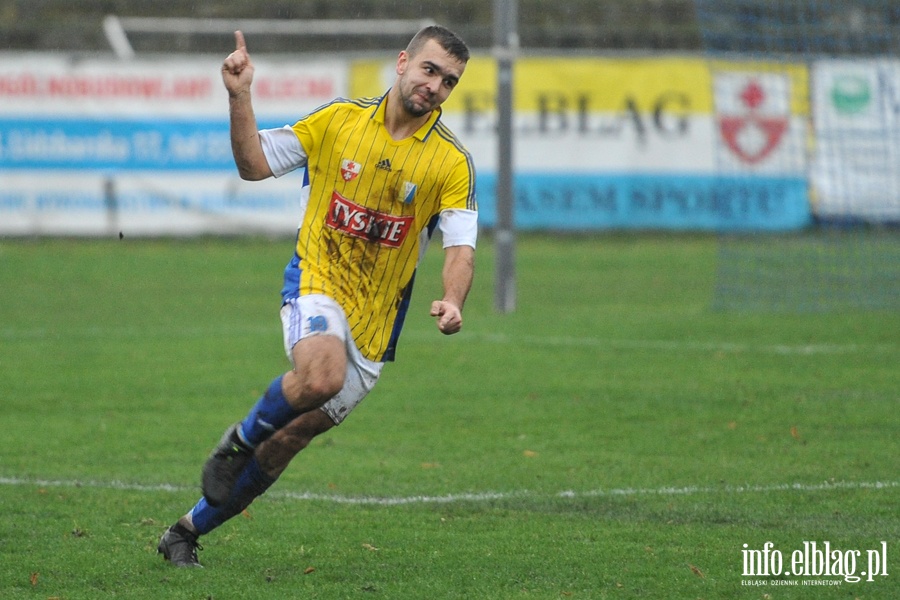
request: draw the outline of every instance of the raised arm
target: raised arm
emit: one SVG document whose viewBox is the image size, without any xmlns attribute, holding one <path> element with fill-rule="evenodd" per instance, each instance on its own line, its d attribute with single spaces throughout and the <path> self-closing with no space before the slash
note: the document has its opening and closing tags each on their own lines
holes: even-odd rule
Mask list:
<svg viewBox="0 0 900 600">
<path fill-rule="evenodd" d="M 438 318 L 437 325 L 440 331 L 447 335 L 459 332 L 462 326 L 462 309 L 473 281 L 474 271 L 475 251 L 473 247 L 466 245 L 446 247 L 445 252 L 445 257 L 442 275 L 444 294 L 442 299 L 433 302 L 431 308 L 431 316 Z"/>
<path fill-rule="evenodd" d="M 229 94 L 230 131 L 233 156 L 240 176 L 246 180 L 260 180 L 272 176 L 272 172 L 264 155 L 260 141 L 251 99 L 251 85 L 254 73 L 254 67 L 247 51 L 245 40 L 241 31 L 235 31 L 236 49 L 225 60 L 222 67 L 223 82 Z"/>
</svg>

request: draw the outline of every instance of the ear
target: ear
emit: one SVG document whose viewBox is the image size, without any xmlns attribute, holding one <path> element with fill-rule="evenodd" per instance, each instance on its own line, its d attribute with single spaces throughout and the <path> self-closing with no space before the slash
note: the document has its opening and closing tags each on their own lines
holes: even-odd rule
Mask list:
<svg viewBox="0 0 900 600">
<path fill-rule="evenodd" d="M 409 59 L 408 53 L 405 50 L 400 52 L 398 58 L 396 67 L 396 71 L 397 75 L 401 75 L 405 72 L 408 65 Z"/>
</svg>

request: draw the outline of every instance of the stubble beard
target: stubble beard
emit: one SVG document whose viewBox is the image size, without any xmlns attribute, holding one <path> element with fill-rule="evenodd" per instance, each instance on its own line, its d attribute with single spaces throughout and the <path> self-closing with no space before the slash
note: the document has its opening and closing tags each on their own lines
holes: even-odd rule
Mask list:
<svg viewBox="0 0 900 600">
<path fill-rule="evenodd" d="M 434 107 L 430 105 L 426 107 L 415 102 L 413 98 L 415 94 L 415 90 L 411 95 L 401 94 L 402 104 L 407 113 L 413 117 L 422 117 L 430 113 Z"/>
<path fill-rule="evenodd" d="M 407 113 L 414 117 L 421 117 L 426 115 L 431 112 L 432 108 L 425 108 L 420 106 L 416 104 L 410 99 L 403 99 L 403 105 Z"/>
</svg>

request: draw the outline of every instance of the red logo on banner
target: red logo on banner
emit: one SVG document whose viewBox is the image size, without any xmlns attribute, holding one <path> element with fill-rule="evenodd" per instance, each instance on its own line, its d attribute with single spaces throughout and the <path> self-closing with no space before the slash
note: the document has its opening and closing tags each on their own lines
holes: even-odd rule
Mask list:
<svg viewBox="0 0 900 600">
<path fill-rule="evenodd" d="M 719 116 L 720 131 L 728 147 L 744 162 L 754 164 L 763 160 L 779 146 L 788 128 L 789 120 L 787 116 L 763 116 L 756 111 L 766 101 L 766 92 L 757 81 L 751 80 L 740 93 L 740 100 L 748 110 L 746 114 L 738 116 Z"/>
<path fill-rule="evenodd" d="M 414 216 L 397 216 L 368 209 L 345 198 L 334 191 L 326 220 L 326 224 L 331 228 L 347 234 L 353 237 L 378 243 L 383 246 L 396 248 L 400 246 L 411 228 Z"/>
</svg>

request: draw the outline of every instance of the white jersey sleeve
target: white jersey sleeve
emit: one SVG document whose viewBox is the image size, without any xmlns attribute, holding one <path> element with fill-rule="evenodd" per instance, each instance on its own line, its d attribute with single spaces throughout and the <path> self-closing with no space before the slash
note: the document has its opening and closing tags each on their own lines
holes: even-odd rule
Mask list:
<svg viewBox="0 0 900 600">
<path fill-rule="evenodd" d="M 308 156 L 292 128 L 287 125 L 281 128 L 260 130 L 259 135 L 263 151 L 269 166 L 275 177 L 279 177 L 299 168 L 306 166 L 308 160 Z"/>
<path fill-rule="evenodd" d="M 475 248 L 477 239 L 477 211 L 465 209 L 448 209 L 441 212 L 439 224 L 442 235 L 444 248 L 465 245 Z"/>
</svg>

